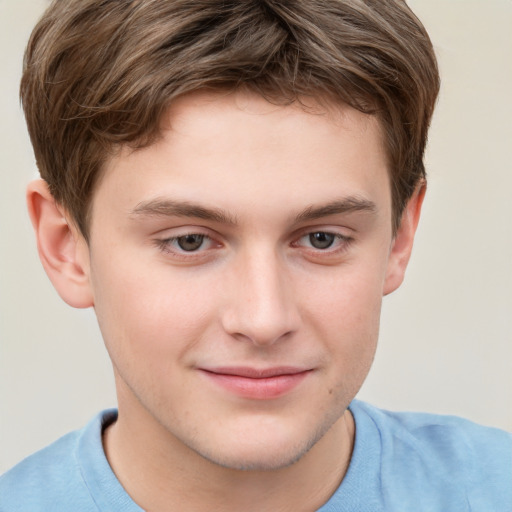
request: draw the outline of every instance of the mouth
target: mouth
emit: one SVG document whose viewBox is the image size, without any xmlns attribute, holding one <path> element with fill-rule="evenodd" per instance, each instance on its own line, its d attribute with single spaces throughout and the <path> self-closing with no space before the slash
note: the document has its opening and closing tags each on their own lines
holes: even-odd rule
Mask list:
<svg viewBox="0 0 512 512">
<path fill-rule="evenodd" d="M 207 378 L 217 386 L 230 393 L 243 398 L 258 400 L 267 400 L 280 397 L 289 393 L 301 383 L 313 370 L 288 366 L 277 367 L 261 369 L 249 367 L 222 367 L 203 369 L 199 369 Z"/>
</svg>

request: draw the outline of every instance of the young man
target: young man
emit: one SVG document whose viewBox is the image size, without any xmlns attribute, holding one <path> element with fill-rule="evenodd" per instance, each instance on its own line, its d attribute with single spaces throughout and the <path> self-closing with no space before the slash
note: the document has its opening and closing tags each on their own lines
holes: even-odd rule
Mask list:
<svg viewBox="0 0 512 512">
<path fill-rule="evenodd" d="M 191 510 L 304 511 L 413 510 L 452 511 L 512 510 L 512 440 L 509 434 L 454 418 L 412 414 L 391 414 L 353 400 L 371 365 L 377 341 L 381 300 L 401 284 L 411 251 L 425 189 L 423 154 L 439 83 L 432 46 L 421 24 L 402 1 L 186 1 L 56 0 L 36 27 L 27 50 L 21 92 L 41 179 L 29 185 L 28 202 L 44 267 L 61 297 L 73 307 L 94 307 L 114 367 L 119 410 L 103 412 L 81 431 L 69 435 L 18 465 L 0 479 L 0 511 Z"/>
</svg>

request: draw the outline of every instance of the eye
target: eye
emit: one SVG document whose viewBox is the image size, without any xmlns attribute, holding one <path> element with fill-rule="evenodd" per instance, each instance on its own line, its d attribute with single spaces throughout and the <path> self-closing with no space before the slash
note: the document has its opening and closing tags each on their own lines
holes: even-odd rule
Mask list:
<svg viewBox="0 0 512 512">
<path fill-rule="evenodd" d="M 188 234 L 183 236 L 177 237 L 175 240 L 178 247 L 184 251 L 189 252 L 195 251 L 199 249 L 203 245 L 205 237 L 204 235 L 196 234 Z"/>
<path fill-rule="evenodd" d="M 312 249 L 318 251 L 323 251 L 331 253 L 347 247 L 352 240 L 350 237 L 337 233 L 325 231 L 315 231 L 304 234 L 292 245 L 300 246 L 308 249 Z"/>
<path fill-rule="evenodd" d="M 336 235 L 331 233 L 323 232 L 315 232 L 308 235 L 310 245 L 317 249 L 326 249 L 332 246 L 336 239 Z"/>
<path fill-rule="evenodd" d="M 206 234 L 194 233 L 187 233 L 182 235 L 160 239 L 155 241 L 160 250 L 164 252 L 172 255 L 185 257 L 186 254 L 202 253 L 216 246 L 215 242 Z"/>
</svg>

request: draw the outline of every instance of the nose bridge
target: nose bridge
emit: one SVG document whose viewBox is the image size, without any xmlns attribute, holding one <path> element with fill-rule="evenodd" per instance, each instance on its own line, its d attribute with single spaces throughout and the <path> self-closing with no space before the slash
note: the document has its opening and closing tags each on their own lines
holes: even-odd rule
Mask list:
<svg viewBox="0 0 512 512">
<path fill-rule="evenodd" d="M 248 251 L 240 255 L 237 267 L 236 277 L 231 284 L 235 289 L 230 290 L 230 303 L 225 316 L 225 328 L 230 334 L 248 339 L 258 345 L 269 345 L 295 330 L 297 316 L 290 287 L 291 283 L 287 277 L 282 260 L 274 249 L 262 247 L 258 250 Z"/>
</svg>

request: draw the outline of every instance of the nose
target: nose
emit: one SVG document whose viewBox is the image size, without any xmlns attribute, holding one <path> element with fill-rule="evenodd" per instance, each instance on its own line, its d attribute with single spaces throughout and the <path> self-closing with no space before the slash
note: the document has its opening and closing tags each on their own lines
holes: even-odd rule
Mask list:
<svg viewBox="0 0 512 512">
<path fill-rule="evenodd" d="M 255 345 L 263 347 L 271 345 L 293 333 L 298 327 L 299 316 L 296 305 L 290 279 L 285 270 L 285 265 L 273 251 L 260 252 L 240 258 L 237 264 L 237 269 L 227 281 L 227 306 L 224 311 L 222 320 L 225 331 L 237 339 L 250 341 Z"/>
</svg>

